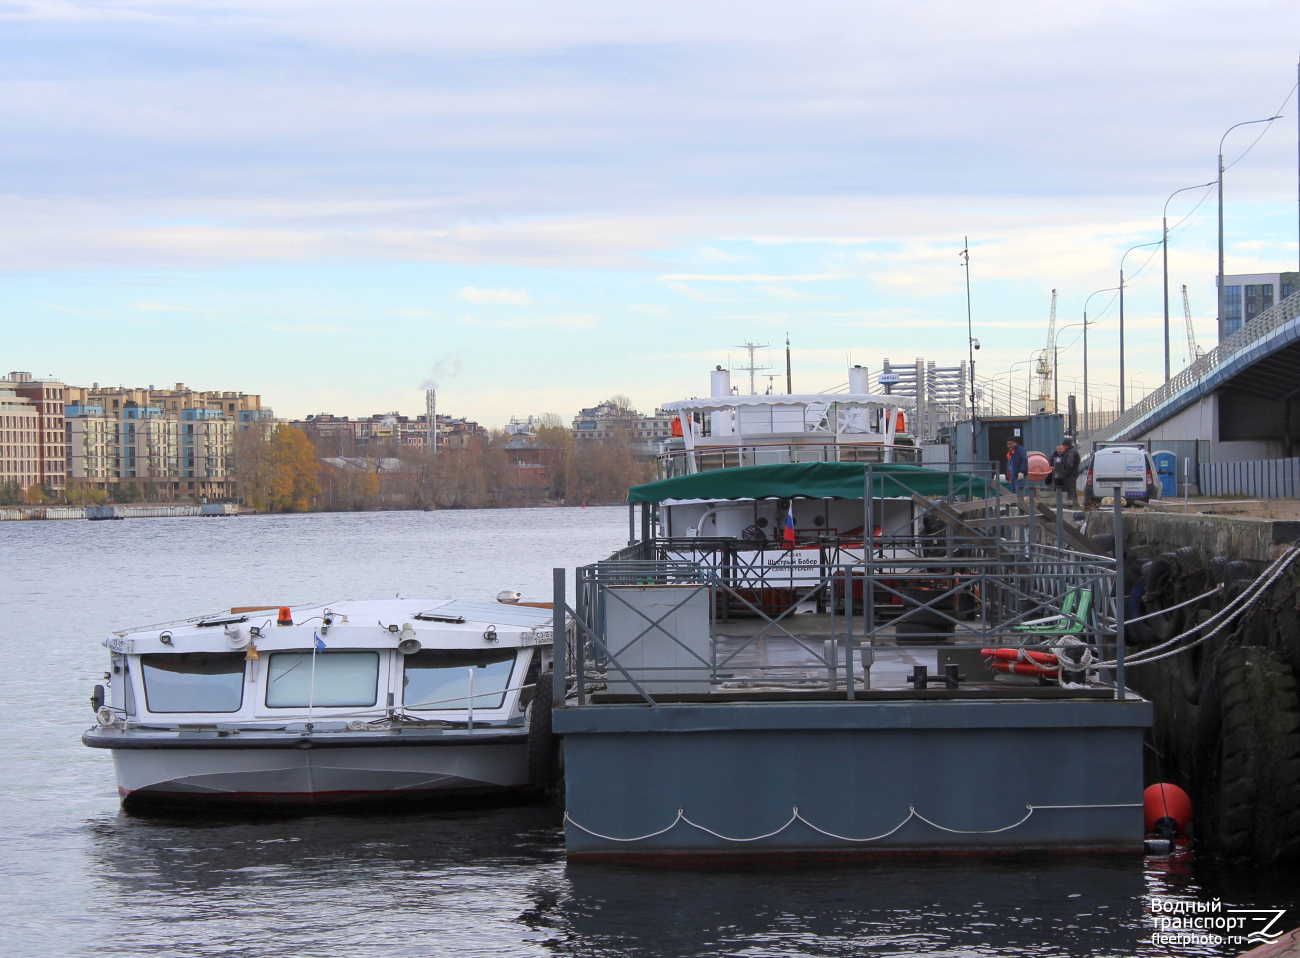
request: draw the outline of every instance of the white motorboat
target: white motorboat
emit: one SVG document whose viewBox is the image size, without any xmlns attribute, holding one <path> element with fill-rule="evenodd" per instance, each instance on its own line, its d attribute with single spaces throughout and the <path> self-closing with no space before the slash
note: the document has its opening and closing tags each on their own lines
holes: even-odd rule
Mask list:
<svg viewBox="0 0 1300 958">
<path fill-rule="evenodd" d="M 557 780 L 559 751 L 550 730 L 552 613 L 549 607 L 453 600 L 392 598 L 307 607 L 239 608 L 217 615 L 116 633 L 103 642 L 110 652 L 110 669 L 91 697 L 98 724 L 83 735 L 83 744 L 111 751 L 124 806 L 244 803 L 316 804 L 458 796 L 544 788 Z"/>
</svg>

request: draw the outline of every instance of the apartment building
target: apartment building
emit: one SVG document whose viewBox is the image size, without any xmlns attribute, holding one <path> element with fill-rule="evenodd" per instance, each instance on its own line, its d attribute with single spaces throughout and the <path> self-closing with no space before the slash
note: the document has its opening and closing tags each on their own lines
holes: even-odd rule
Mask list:
<svg viewBox="0 0 1300 958">
<path fill-rule="evenodd" d="M 573 419 L 572 432 L 576 441 L 598 441 L 624 437 L 628 438 L 637 452 L 643 455 L 652 456 L 658 453 L 661 443 L 671 437 L 672 415 L 657 409 L 653 415 L 644 415 L 632 410 L 621 409 L 608 401 L 594 407 L 582 409 Z"/>
<path fill-rule="evenodd" d="M 0 485 L 6 493 L 23 493 L 40 483 L 40 418 L 35 403 L 8 387 L 0 385 Z"/>
<path fill-rule="evenodd" d="M 316 414 L 288 423 L 304 431 L 322 456 L 352 457 L 379 449 L 390 452 L 393 445 L 425 450 L 428 445 L 427 415 L 410 417 L 395 412 L 356 419 L 325 413 Z M 473 439 L 487 437 L 487 430 L 474 421 L 438 414 L 436 419 L 439 452 L 467 447 Z"/>
<path fill-rule="evenodd" d="M 89 488 L 111 491 L 115 486 L 133 483 L 146 495 L 161 498 L 227 498 L 235 495 L 234 438 L 240 429 L 269 424 L 274 414 L 261 404 L 261 396 L 227 391 L 199 391 L 178 383 L 172 388 L 104 387 L 97 383 L 89 387 L 68 387 L 64 432 L 68 479 Z"/>
<path fill-rule="evenodd" d="M 1219 341 L 1221 342 L 1276 303 L 1292 295 L 1300 284 L 1300 272 L 1281 272 L 1277 273 L 1224 275 L 1222 315 L 1219 319 Z"/>
<path fill-rule="evenodd" d="M 8 391 L 18 398 L 29 401 L 37 417 L 35 447 L 36 468 L 34 481 L 22 485 L 24 489 L 34 485 L 42 486 L 57 494 L 62 492 L 66 479 L 66 460 L 64 446 L 64 406 L 67 385 L 54 379 L 33 377 L 29 372 L 13 371 L 0 380 L 0 391 Z M 0 482 L 13 481 L 6 478 Z"/>
</svg>

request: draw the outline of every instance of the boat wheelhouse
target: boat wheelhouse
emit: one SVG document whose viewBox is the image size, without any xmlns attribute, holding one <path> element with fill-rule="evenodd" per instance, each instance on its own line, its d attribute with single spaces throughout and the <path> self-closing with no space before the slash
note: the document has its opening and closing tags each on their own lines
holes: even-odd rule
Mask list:
<svg viewBox="0 0 1300 958">
<path fill-rule="evenodd" d="M 931 469 L 922 465 L 929 448 L 916 445 L 907 425 L 916 405 L 910 397 L 871 393 L 868 370 L 859 366 L 850 371 L 848 393 L 733 395 L 728 372 L 719 368 L 711 373 L 711 397 L 665 403 L 662 409 L 677 414 L 680 436 L 665 445 L 658 460 L 657 481 L 632 488 L 628 500 L 633 510 L 641 506 L 641 552 L 722 569 L 741 586 L 748 600 L 767 610 L 783 608 L 805 583 L 818 581 L 827 567 L 864 562 L 870 540 L 874 559 L 907 563 L 923 554 L 925 538 L 939 532 L 939 523 L 919 498 L 985 497 L 995 488 L 990 471 L 956 472 L 943 446 Z M 886 612 L 903 608 L 898 594 L 881 594 L 881 608 Z M 860 580 L 851 586 L 854 598 L 861 599 L 863 586 Z M 632 515 L 630 540 L 636 540 L 636 519 Z M 888 562 L 877 569 L 887 577 Z"/>
<path fill-rule="evenodd" d="M 675 438 L 665 443 L 657 464 L 660 479 L 723 468 L 803 462 L 920 462 L 921 451 L 908 430 L 908 419 L 917 405 L 911 397 L 871 393 L 868 369 L 858 366 L 850 370 L 848 393 L 733 395 L 729 372 L 719 367 L 711 373 L 711 396 L 665 403 L 662 410 L 676 415 Z"/>
<path fill-rule="evenodd" d="M 549 711 L 549 693 L 535 699 L 532 692 L 548 682 L 553 636 L 551 608 L 454 600 L 394 598 L 306 607 L 246 608 L 181 622 L 115 633 L 106 642 L 111 667 L 92 698 L 99 723 L 82 737 L 85 745 L 111 750 L 123 803 L 178 805 L 238 802 L 309 804 L 458 795 L 547 786 L 555 760 L 548 719 L 530 713 L 531 702 Z"/>
</svg>

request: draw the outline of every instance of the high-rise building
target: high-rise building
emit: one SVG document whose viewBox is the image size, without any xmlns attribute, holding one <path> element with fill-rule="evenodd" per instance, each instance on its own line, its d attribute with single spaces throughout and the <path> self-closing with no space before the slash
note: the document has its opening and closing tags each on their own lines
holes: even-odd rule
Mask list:
<svg viewBox="0 0 1300 958">
<path fill-rule="evenodd" d="M 1300 272 L 1280 272 L 1282 273 L 1225 275 L 1223 287 L 1223 307 L 1218 326 L 1219 342 L 1223 341 L 1270 307 L 1291 295 L 1300 287 Z"/>
<path fill-rule="evenodd" d="M 39 483 L 40 464 L 39 453 L 39 416 L 35 403 L 7 386 L 0 386 L 0 486 L 7 487 L 2 491 L 23 493 Z"/>
</svg>

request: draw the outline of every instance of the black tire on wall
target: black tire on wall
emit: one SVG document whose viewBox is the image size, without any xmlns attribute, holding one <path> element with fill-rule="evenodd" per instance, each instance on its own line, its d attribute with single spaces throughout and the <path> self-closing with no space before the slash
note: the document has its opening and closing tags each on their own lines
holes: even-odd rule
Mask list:
<svg viewBox="0 0 1300 958">
<path fill-rule="evenodd" d="M 1213 678 L 1202 695 L 1201 739 L 1198 750 L 1200 763 L 1197 832 L 1221 858 L 1260 865 L 1296 858 L 1300 853 L 1300 710 L 1297 705 L 1297 683 L 1291 669 L 1268 649 L 1250 646 L 1227 649 L 1213 662 Z"/>
<path fill-rule="evenodd" d="M 527 750 L 529 781 L 533 786 L 545 789 L 554 786 L 559 779 L 560 765 L 560 739 L 553 731 L 552 720 L 554 671 L 540 673 L 537 679 L 532 700 L 529 704 Z"/>
<path fill-rule="evenodd" d="M 1099 555 L 1113 556 L 1115 549 L 1115 537 L 1110 534 L 1099 534 L 1091 537 L 1093 545 Z"/>
<path fill-rule="evenodd" d="M 1199 641 L 1204 638 L 1206 630 L 1202 630 L 1192 640 L 1200 643 L 1176 657 L 1176 661 L 1183 695 L 1189 705 L 1196 705 L 1200 703 L 1204 681 L 1205 664 L 1211 657 L 1213 649 L 1217 647 L 1217 640 Z M 1189 619 L 1189 625 L 1200 625 L 1209 620 L 1213 614 L 1209 609 L 1197 609 Z"/>
<path fill-rule="evenodd" d="M 1225 557 L 1217 556 L 1210 559 L 1206 565 L 1206 581 L 1207 589 L 1219 585 L 1225 585 L 1228 581 L 1226 574 L 1226 568 L 1229 562 Z M 1224 597 L 1222 593 L 1211 600 L 1216 611 L 1224 605 Z"/>
<path fill-rule="evenodd" d="M 1150 562 L 1145 575 L 1146 589 L 1144 597 L 1144 612 L 1149 613 L 1177 604 L 1177 584 L 1179 580 L 1177 557 L 1171 552 L 1157 557 Z M 1182 621 L 1181 609 L 1171 612 L 1157 615 L 1147 621 L 1150 633 L 1156 641 L 1163 641 L 1177 634 Z"/>
</svg>

